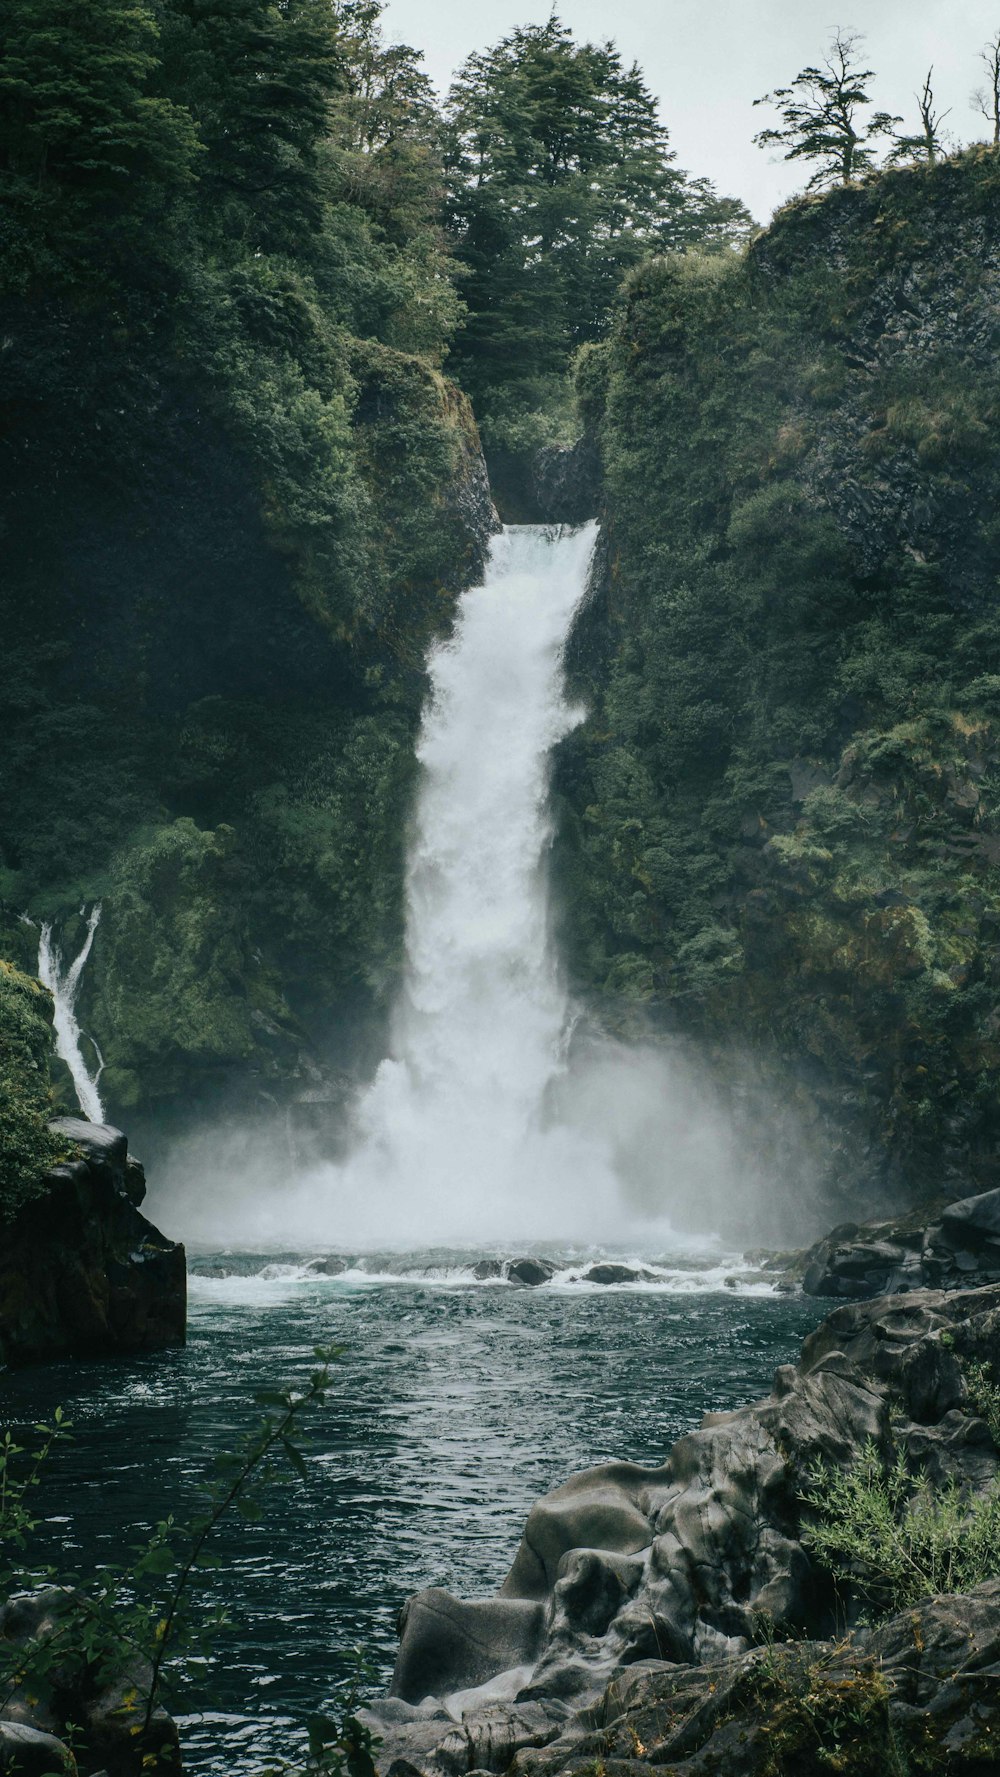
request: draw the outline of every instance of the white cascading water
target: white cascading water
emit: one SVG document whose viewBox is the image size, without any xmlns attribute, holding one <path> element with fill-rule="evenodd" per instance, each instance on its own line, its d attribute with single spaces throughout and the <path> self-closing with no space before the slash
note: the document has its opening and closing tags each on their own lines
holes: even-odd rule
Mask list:
<svg viewBox="0 0 1000 1777">
<path fill-rule="evenodd" d="M 75 1001 L 82 973 L 90 954 L 101 912 L 101 904 L 97 903 L 91 908 L 84 941 L 76 957 L 67 968 L 53 938 L 51 921 L 43 923 L 40 933 L 38 963 L 38 977 L 54 996 L 54 1031 L 57 1051 L 71 1073 L 80 1108 L 92 1122 L 103 1123 L 104 1112 L 98 1088 L 103 1062 L 96 1044 L 91 1040 L 99 1065 L 93 1074 L 86 1066 L 81 1047 L 81 1032 L 75 1013 Z"/>
<path fill-rule="evenodd" d="M 418 748 L 423 774 L 410 844 L 407 878 L 407 971 L 394 1022 L 392 1050 L 358 1108 L 358 1143 L 350 1160 L 321 1174 L 328 1238 L 335 1241 L 449 1241 L 555 1237 L 581 1224 L 581 1199 L 591 1199 L 591 1232 L 606 1232 L 616 1192 L 602 1144 L 546 1120 L 548 1091 L 563 1069 L 571 1015 L 550 937 L 546 859 L 552 836 L 548 792 L 551 749 L 583 716 L 566 702 L 562 650 L 586 587 L 597 534 L 594 524 L 571 531 L 532 526 L 507 528 L 494 542 L 485 583 L 463 595 L 454 636 L 434 650 L 430 662 L 431 691 Z M 595 1195 L 608 1206 L 601 1218 Z"/>
</svg>

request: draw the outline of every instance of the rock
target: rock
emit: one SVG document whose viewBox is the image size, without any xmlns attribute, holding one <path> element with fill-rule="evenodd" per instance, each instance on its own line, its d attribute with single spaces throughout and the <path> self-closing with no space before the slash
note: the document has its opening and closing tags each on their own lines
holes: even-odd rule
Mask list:
<svg viewBox="0 0 1000 1777">
<path fill-rule="evenodd" d="M 534 1663 L 540 1647 L 543 1612 L 542 1603 L 501 1598 L 468 1604 L 435 1587 L 411 1597 L 403 1609 L 400 1626 L 402 1644 L 389 1695 L 415 1705 L 431 1695 L 438 1696 L 479 1686 L 502 1671 Z"/>
<path fill-rule="evenodd" d="M 803 1255 L 791 1256 L 787 1276 L 800 1272 L 803 1292 L 808 1295 L 871 1299 L 883 1294 L 930 1288 L 966 1288 L 975 1283 L 986 1284 L 1000 1280 L 1000 1230 L 1000 1190 L 996 1190 L 899 1221 L 839 1227 Z"/>
<path fill-rule="evenodd" d="M 530 1287 L 536 1287 L 549 1281 L 555 1273 L 555 1266 L 547 1260 L 525 1257 L 510 1262 L 507 1268 L 507 1276 L 509 1280 Z"/>
<path fill-rule="evenodd" d="M 583 1281 L 597 1284 L 608 1285 L 631 1283 L 641 1280 L 647 1273 L 632 1267 L 616 1263 L 601 1262 L 590 1267 L 583 1275 Z"/>
<path fill-rule="evenodd" d="M 492 1259 L 484 1259 L 477 1262 L 473 1269 L 473 1276 L 478 1281 L 485 1281 L 502 1277 L 503 1273 L 503 1266 L 500 1260 Z"/>
<path fill-rule="evenodd" d="M 941 1227 L 950 1237 L 958 1234 L 963 1237 L 963 1244 L 983 1239 L 992 1239 L 1000 1241 L 1000 1189 L 995 1189 L 949 1205 L 942 1214 Z"/>
<path fill-rule="evenodd" d="M 184 1248 L 166 1239 L 138 1211 L 146 1191 L 143 1168 L 128 1155 L 126 1135 L 116 1129 L 67 1118 L 54 1121 L 53 1130 L 81 1147 L 82 1155 L 49 1169 L 44 1193 L 27 1204 L 5 1230 L 0 1252 L 0 1364 L 17 1365 L 69 1356 L 88 1357 L 164 1348 L 184 1344 L 186 1317 L 186 1274 Z"/>
<path fill-rule="evenodd" d="M 25 1764 L 23 1768 L 50 1777 L 57 1771 L 75 1772 L 76 1765 L 60 1741 L 72 1735 L 90 1770 L 102 1765 L 108 1777 L 156 1777 L 156 1773 L 179 1773 L 181 1766 L 177 1725 L 160 1706 L 154 1710 L 148 1729 L 144 1725 L 151 1670 L 145 1662 L 126 1656 L 117 1675 L 110 1678 L 104 1664 L 96 1669 L 83 1655 L 61 1654 L 45 1672 L 45 1684 L 36 1686 L 29 1676 L 22 1685 L 7 1692 L 0 1723 L 0 1755 L 4 1749 L 4 1733 L 20 1733 L 26 1753 L 31 1753 L 34 1737 L 63 1755 L 62 1764 Z M 57 1637 L 59 1646 L 73 1647 L 72 1618 L 78 1607 L 77 1595 L 67 1588 L 49 1588 L 41 1592 L 11 1597 L 0 1609 L 0 1641 L 17 1649 Z M 8 1767 L 21 1773 L 22 1764 Z"/>
<path fill-rule="evenodd" d="M 322 1257 L 310 1261 L 306 1267 L 307 1272 L 320 1276 L 335 1277 L 344 1273 L 348 1268 L 347 1262 L 343 1259 L 332 1257 Z"/>
<path fill-rule="evenodd" d="M 76 1777 L 77 1769 L 76 1761 L 68 1747 L 54 1736 L 20 1723 L 0 1720 L 0 1772 L 5 1777 L 58 1777 L 58 1773 L 66 1773 L 68 1777 Z"/>
<path fill-rule="evenodd" d="M 871 1745 L 887 1746 L 889 1704 L 871 1675 L 895 1657 L 888 1629 L 858 1631 L 849 1645 L 825 1641 L 855 1623 L 861 1603 L 815 1566 L 800 1535 L 799 1489 L 816 1460 L 846 1466 L 869 1438 L 882 1450 L 898 1449 L 933 1482 L 983 1490 L 997 1477 L 1000 1458 L 985 1424 L 970 1407 L 961 1362 L 1000 1361 L 1000 1286 L 845 1302 L 805 1341 L 799 1364 L 780 1368 L 768 1399 L 730 1413 L 707 1413 L 699 1428 L 677 1442 L 659 1468 L 613 1463 L 572 1478 L 535 1505 L 499 1596 L 470 1606 L 439 1590 L 419 1595 L 404 1612 L 393 1696 L 424 1705 L 418 1732 L 394 1717 L 391 1755 L 411 1759 L 426 1773 L 512 1765 L 524 1777 L 598 1760 L 656 1763 L 692 1773 L 758 1771 L 770 1715 L 780 1704 L 768 1673 L 776 1655 L 754 1647 L 763 1621 L 776 1641 L 795 1638 L 795 1648 L 781 1651 L 780 1693 L 787 1699 L 816 1688 L 833 1705 L 837 1684 L 858 1692 Z M 929 1659 L 926 1696 L 941 1689 L 949 1622 L 959 1621 L 961 1605 L 946 1600 L 927 1605 Z M 980 1590 L 975 1645 L 1000 1651 L 1000 1581 Z M 434 1701 L 461 1720 L 462 1733 L 435 1727 Z M 517 1719 L 528 1703 L 544 1706 L 546 1718 Z M 898 1696 L 914 1684 L 899 1656 Z M 716 1763 L 688 1763 L 704 1749 Z M 606 1740 L 609 1722 L 628 1724 Z"/>
</svg>

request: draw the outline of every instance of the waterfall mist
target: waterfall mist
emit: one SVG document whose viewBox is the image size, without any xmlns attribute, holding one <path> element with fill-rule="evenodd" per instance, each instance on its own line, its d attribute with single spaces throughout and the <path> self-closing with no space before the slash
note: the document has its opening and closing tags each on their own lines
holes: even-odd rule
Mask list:
<svg viewBox="0 0 1000 1777">
<path fill-rule="evenodd" d="M 583 716 L 565 698 L 563 652 L 570 625 L 586 589 L 598 528 L 590 525 L 574 531 L 512 526 L 495 539 L 485 583 L 463 595 L 453 637 L 434 648 L 429 664 L 431 687 L 418 745 L 422 775 L 408 851 L 405 979 L 393 1020 L 390 1054 L 356 1104 L 347 1158 L 291 1169 L 276 1130 L 266 1146 L 233 1132 L 177 1145 L 154 1196 L 185 1235 L 214 1241 L 328 1245 L 341 1249 L 570 1241 L 641 1245 L 675 1238 L 682 1228 L 710 1235 L 746 1184 L 746 1162 L 732 1125 L 687 1065 L 649 1048 L 631 1049 L 584 1030 L 567 995 L 551 934 L 547 864 L 552 835 L 549 786 L 551 750 Z"/>
</svg>

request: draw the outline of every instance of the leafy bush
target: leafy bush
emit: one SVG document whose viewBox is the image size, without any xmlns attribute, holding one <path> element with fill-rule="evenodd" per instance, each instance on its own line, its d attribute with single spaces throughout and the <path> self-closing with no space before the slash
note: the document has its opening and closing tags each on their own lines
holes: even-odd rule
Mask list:
<svg viewBox="0 0 1000 1777">
<path fill-rule="evenodd" d="M 78 1684 L 94 1689 L 130 1677 L 122 1708 L 130 1715 L 130 1730 L 143 1752 L 143 1769 L 174 1768 L 170 1747 L 158 1747 L 155 1718 L 165 1692 L 176 1691 L 193 1661 L 202 1662 L 226 1616 L 204 1617 L 193 1596 L 198 1567 L 214 1565 L 211 1540 L 222 1519 L 233 1509 L 250 1519 L 260 1516 L 260 1494 L 283 1460 L 303 1480 L 308 1472 L 296 1438 L 302 1417 L 327 1401 L 337 1350 L 319 1348 L 319 1364 L 303 1389 L 285 1388 L 259 1393 L 257 1403 L 267 1410 L 231 1451 L 218 1459 L 216 1479 L 206 1488 L 203 1508 L 188 1524 L 166 1518 L 128 1564 L 105 1566 L 91 1579 L 78 1580 L 30 1564 L 30 1543 L 38 1522 L 33 1505 L 54 1445 L 70 1436 L 70 1426 L 58 1409 L 51 1425 L 36 1426 L 37 1443 L 31 1452 L 7 1430 L 0 1439 L 0 1597 L 45 1588 L 49 1622 L 37 1636 L 0 1643 L 0 1706 L 29 1695 L 35 1705 L 57 1689 L 65 1695 Z M 368 1672 L 362 1660 L 334 1713 L 314 1716 L 308 1724 L 309 1753 L 305 1763 L 282 1761 L 261 1777 L 375 1777 L 372 1733 L 357 1720 L 360 1681 Z"/>
<path fill-rule="evenodd" d="M 1000 1483 L 994 1483 L 985 1493 L 971 1494 L 953 1480 L 936 1489 L 924 1475 L 914 1480 L 902 1451 L 888 1467 L 871 1439 L 846 1470 L 816 1464 L 801 1498 L 813 1515 L 803 1530 L 803 1540 L 824 1566 L 845 1576 L 878 1615 L 891 1615 L 936 1594 L 965 1592 L 1000 1574 Z"/>
</svg>

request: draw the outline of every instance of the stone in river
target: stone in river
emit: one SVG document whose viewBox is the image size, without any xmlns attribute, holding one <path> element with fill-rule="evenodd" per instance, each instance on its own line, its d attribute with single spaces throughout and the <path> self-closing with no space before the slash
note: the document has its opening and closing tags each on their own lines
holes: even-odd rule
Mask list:
<svg viewBox="0 0 1000 1777">
<path fill-rule="evenodd" d="M 525 1257 L 510 1262 L 507 1272 L 509 1280 L 530 1287 L 535 1287 L 549 1281 L 555 1272 L 555 1267 L 550 1261 Z"/>
</svg>

